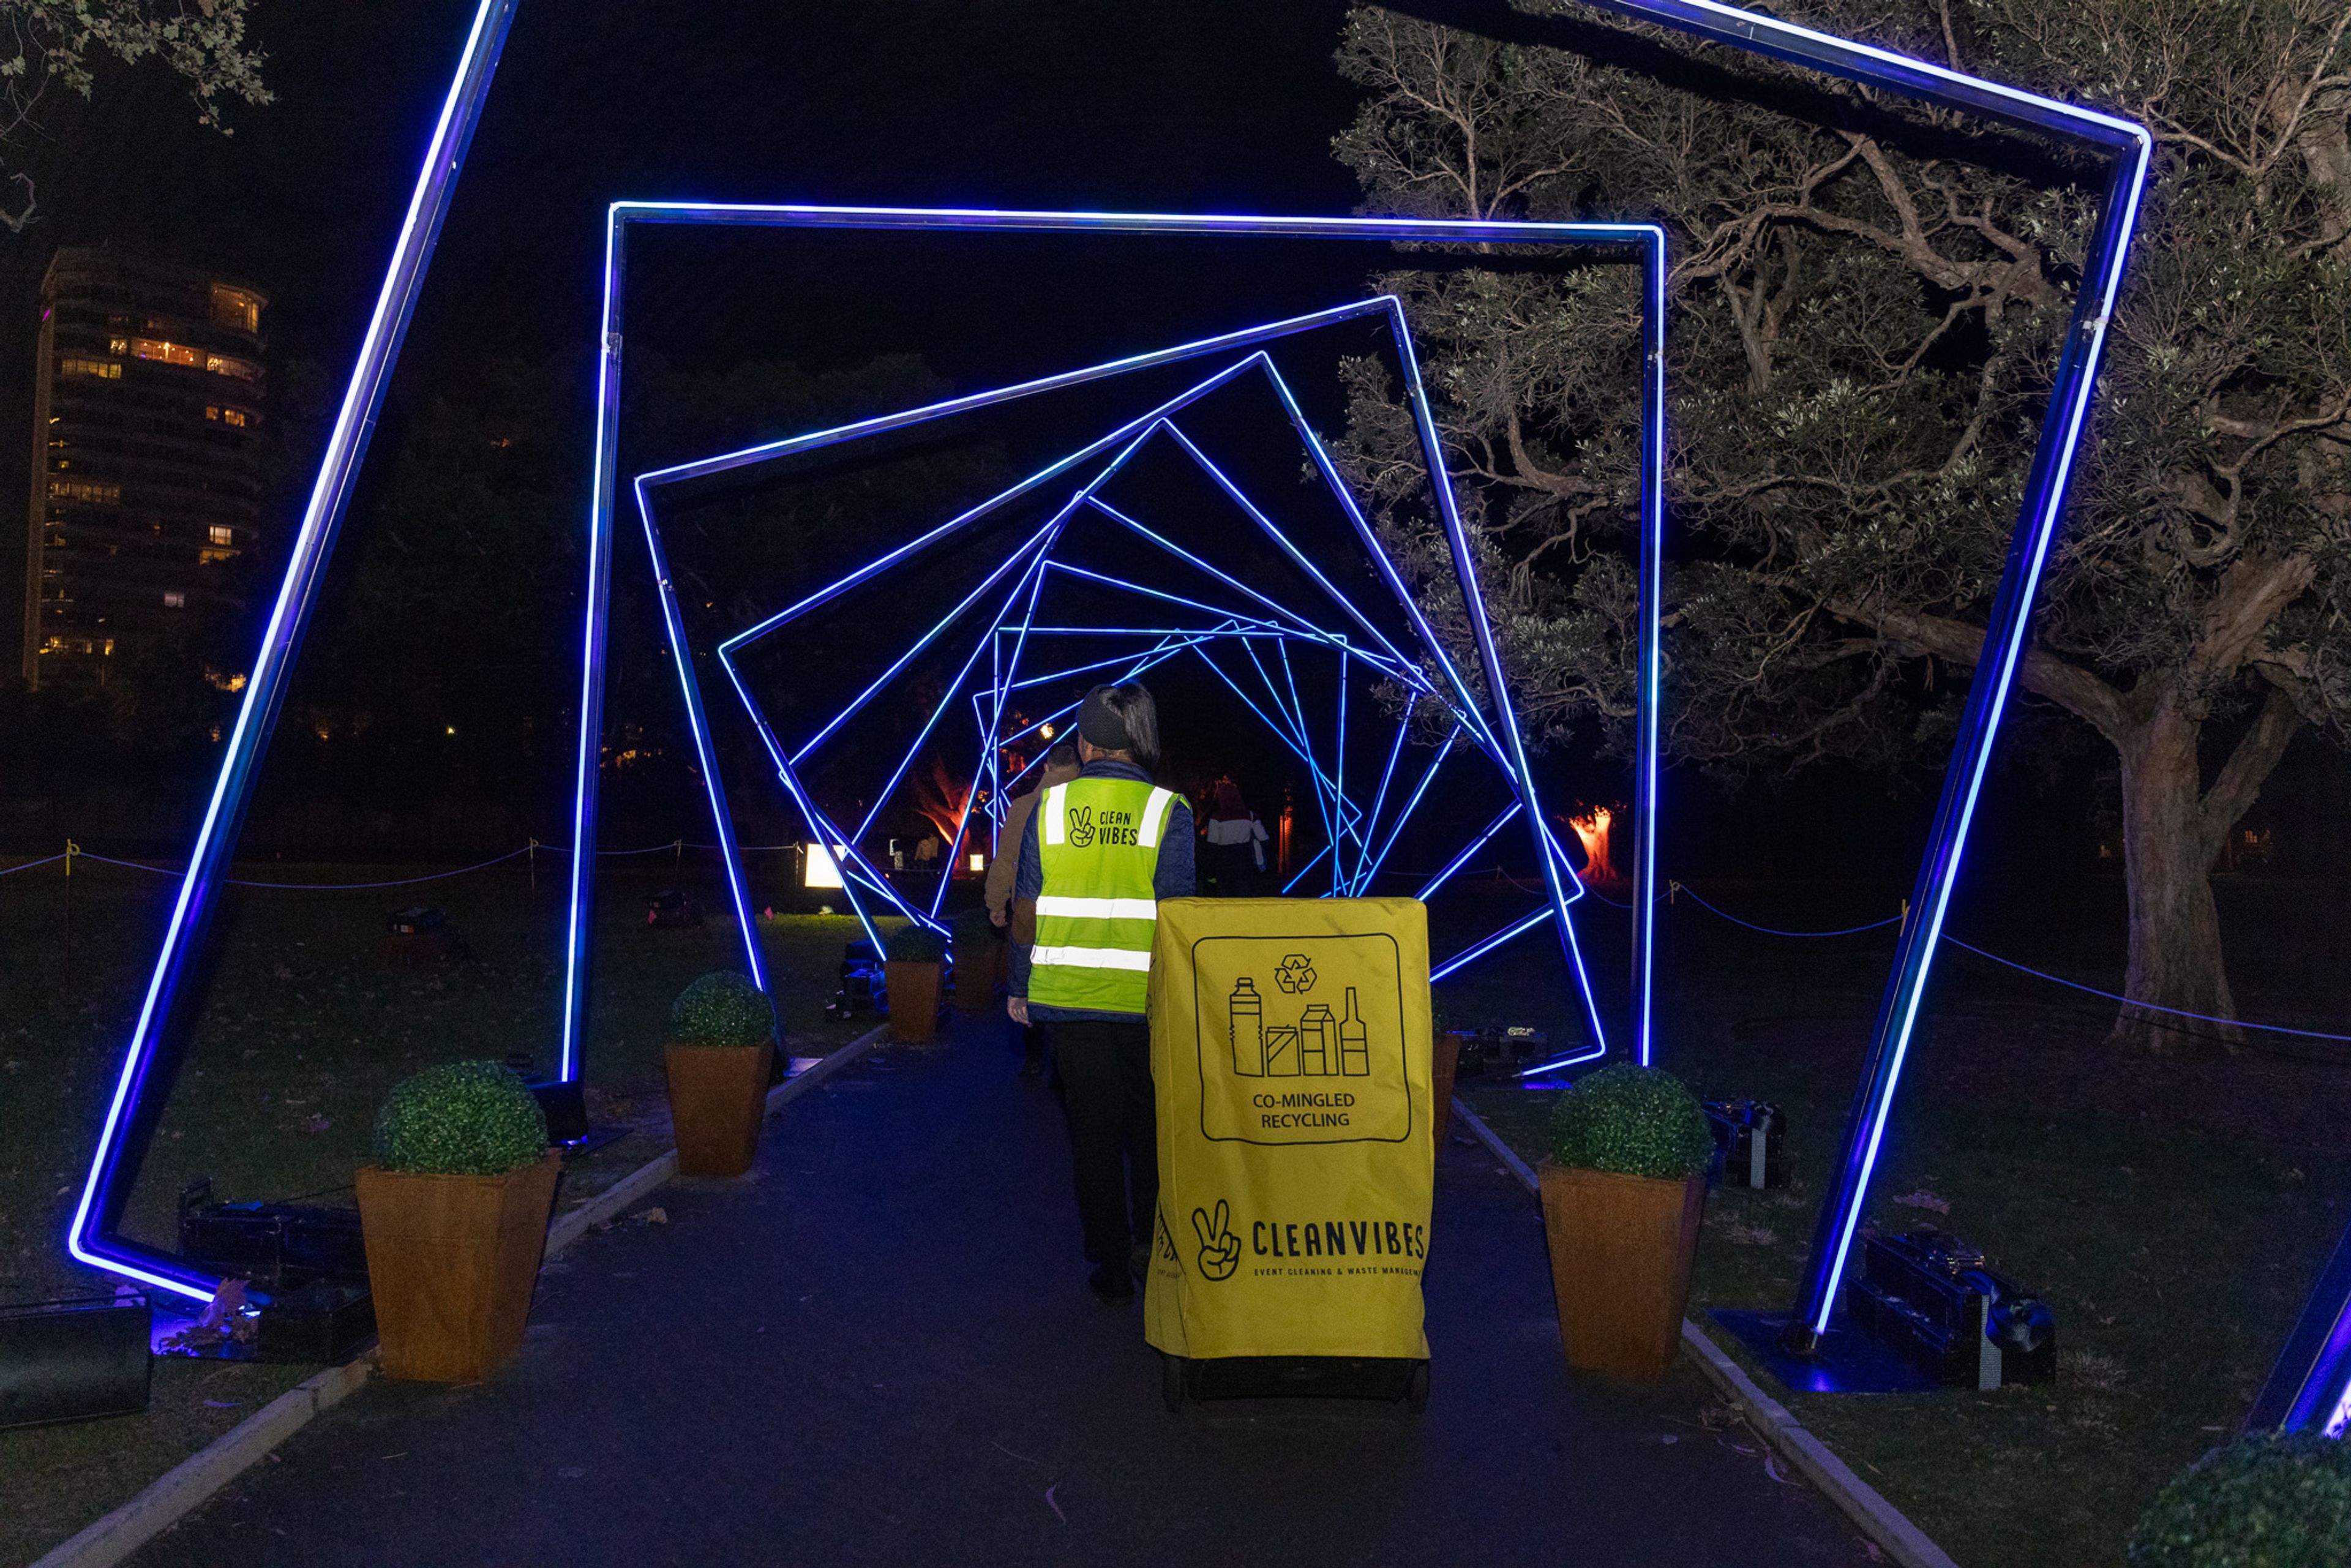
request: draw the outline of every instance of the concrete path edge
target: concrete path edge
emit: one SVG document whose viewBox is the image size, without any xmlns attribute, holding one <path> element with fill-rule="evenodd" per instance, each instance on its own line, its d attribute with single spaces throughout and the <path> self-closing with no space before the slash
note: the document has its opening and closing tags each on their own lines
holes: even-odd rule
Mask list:
<svg viewBox="0 0 2351 1568">
<path fill-rule="evenodd" d="M 309 1377 L 156 1479 L 129 1500 L 33 1562 L 27 1568 L 112 1568 L 208 1500 L 319 1416 L 362 1386 L 376 1371 L 377 1354 L 372 1348 L 351 1362 Z M 544 1257 L 551 1260 L 599 1224 L 611 1219 L 671 1180 L 677 1171 L 674 1148 L 658 1156 L 549 1226 Z M 806 1071 L 768 1091 L 765 1113 L 773 1115 L 794 1098 L 887 1038 L 886 1022 L 830 1053 Z"/>
<path fill-rule="evenodd" d="M 1958 1568 L 1954 1560 L 1774 1400 L 1692 1320 L 1684 1319 L 1683 1343 L 1702 1372 L 1746 1417 L 1752 1427 L 1854 1521 L 1868 1538 L 1903 1568 Z M 1540 1184 L 1534 1171 L 1457 1096 L 1452 1103 L 1453 1118 L 1469 1130 L 1531 1194 L 1539 1197 Z"/>
</svg>

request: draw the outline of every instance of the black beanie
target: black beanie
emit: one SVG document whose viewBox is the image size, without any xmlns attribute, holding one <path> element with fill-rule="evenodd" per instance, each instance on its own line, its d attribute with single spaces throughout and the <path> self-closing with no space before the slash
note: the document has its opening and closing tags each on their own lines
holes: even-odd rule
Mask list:
<svg viewBox="0 0 2351 1568">
<path fill-rule="evenodd" d="M 1124 716 L 1108 699 L 1115 687 L 1105 685 L 1096 687 L 1088 694 L 1081 706 L 1077 725 L 1080 737 L 1097 748 L 1107 751 L 1125 751 L 1131 748 L 1132 741 Z"/>
</svg>

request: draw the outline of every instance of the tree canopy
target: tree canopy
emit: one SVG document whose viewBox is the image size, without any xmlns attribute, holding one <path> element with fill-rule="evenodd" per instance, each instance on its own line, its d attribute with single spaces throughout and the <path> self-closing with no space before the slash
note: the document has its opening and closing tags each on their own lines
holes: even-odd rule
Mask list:
<svg viewBox="0 0 2351 1568">
<path fill-rule="evenodd" d="M 1978 650 L 2069 315 L 2103 172 L 2078 152 L 1657 30 L 1618 27 L 1564 0 L 1531 0 L 1520 8 L 1558 25 L 1561 47 L 1496 41 L 1368 6 L 1349 15 L 1337 62 L 1367 93 L 1357 120 L 1333 144 L 1376 212 L 1656 220 L 1671 235 L 1668 518 L 1687 548 L 1668 588 L 1669 745 L 1679 758 L 1737 772 L 1841 758 L 1893 768 L 1943 753 Z M 1793 9 L 1801 21 L 2140 119 L 2160 144 L 2130 273 L 2109 337 L 2098 411 L 2040 597 L 2022 689 L 2104 737 L 2119 772 L 2132 915 L 2128 994 L 2160 1005 L 2231 1014 L 2206 870 L 2297 731 L 2351 724 L 2351 84 L 2346 0 L 1819 0 Z M 1525 711 L 1554 733 L 1628 718 L 1636 303 L 1626 279 L 1605 272 L 1401 269 L 1374 281 L 1406 300 L 1464 498 L 1477 520 Z M 1350 455 L 1399 535 L 1421 538 L 1393 389 L 1368 365 L 1354 367 Z"/>
<path fill-rule="evenodd" d="M 40 100 L 54 88 L 87 99 L 92 96 L 99 71 L 110 63 L 127 67 L 154 61 L 185 83 L 201 125 L 230 133 L 222 113 L 230 99 L 258 107 L 272 99 L 261 78 L 265 57 L 245 39 L 251 0 L 0 0 L 0 25 L 9 36 L 0 42 L 0 147 L 35 126 Z M 38 198 L 30 174 L 18 171 L 6 177 L 19 187 L 21 205 L 13 213 L 0 205 L 0 222 L 19 234 L 35 219 Z"/>
</svg>

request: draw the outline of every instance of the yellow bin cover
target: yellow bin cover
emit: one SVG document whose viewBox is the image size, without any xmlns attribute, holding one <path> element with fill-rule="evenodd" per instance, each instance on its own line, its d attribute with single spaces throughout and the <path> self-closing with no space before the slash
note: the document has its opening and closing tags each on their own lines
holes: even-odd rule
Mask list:
<svg viewBox="0 0 2351 1568">
<path fill-rule="evenodd" d="M 1422 1286 L 1433 1193 L 1431 1030 L 1425 906 L 1412 899 L 1186 899 L 1160 903 L 1148 1004 L 1158 1122 L 1159 1222 L 1145 1301 L 1148 1342 L 1167 1354 L 1197 1358 L 1248 1356 L 1426 1357 Z"/>
</svg>

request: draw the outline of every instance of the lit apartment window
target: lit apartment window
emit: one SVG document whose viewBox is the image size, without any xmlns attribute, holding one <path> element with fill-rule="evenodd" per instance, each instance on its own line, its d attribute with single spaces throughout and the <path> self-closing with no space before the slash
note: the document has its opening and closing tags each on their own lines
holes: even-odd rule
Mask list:
<svg viewBox="0 0 2351 1568">
<path fill-rule="evenodd" d="M 121 357 L 129 353 L 129 340 L 125 337 L 116 336 L 110 339 L 109 350 L 113 356 Z"/>
<path fill-rule="evenodd" d="M 202 548 L 199 553 L 199 565 L 209 565 L 235 559 L 237 553 L 235 549 L 209 548 Z"/>
<path fill-rule="evenodd" d="M 111 361 L 81 357 L 65 357 L 59 361 L 59 370 L 61 374 L 88 376 L 100 379 L 120 380 L 121 372 L 121 365 Z"/>
<path fill-rule="evenodd" d="M 210 543 L 219 546 L 226 546 L 233 543 L 233 530 L 231 527 L 223 525 L 211 525 L 208 529 Z"/>
<path fill-rule="evenodd" d="M 184 592 L 180 591 L 165 591 L 162 595 L 162 601 L 166 608 L 184 608 L 185 599 Z"/>
<path fill-rule="evenodd" d="M 120 505 L 120 492 L 119 484 L 51 478 L 48 492 L 51 498 L 80 501 L 103 505 Z"/>
<path fill-rule="evenodd" d="M 143 360 L 193 366 L 204 363 L 204 356 L 193 347 L 162 340 L 140 337 L 131 340 L 131 351 L 134 357 Z"/>
<path fill-rule="evenodd" d="M 257 331 L 260 303 L 258 297 L 247 291 L 214 284 L 211 290 L 211 308 L 213 321 L 250 333 Z"/>
<path fill-rule="evenodd" d="M 260 367 L 250 361 L 231 356 L 212 354 L 205 357 L 204 367 L 210 372 L 251 382 L 258 382 L 261 373 Z"/>
<path fill-rule="evenodd" d="M 246 411 L 234 407 L 209 404 L 204 411 L 208 421 L 223 423 L 235 427 L 242 428 L 247 426 L 251 417 Z"/>
</svg>

